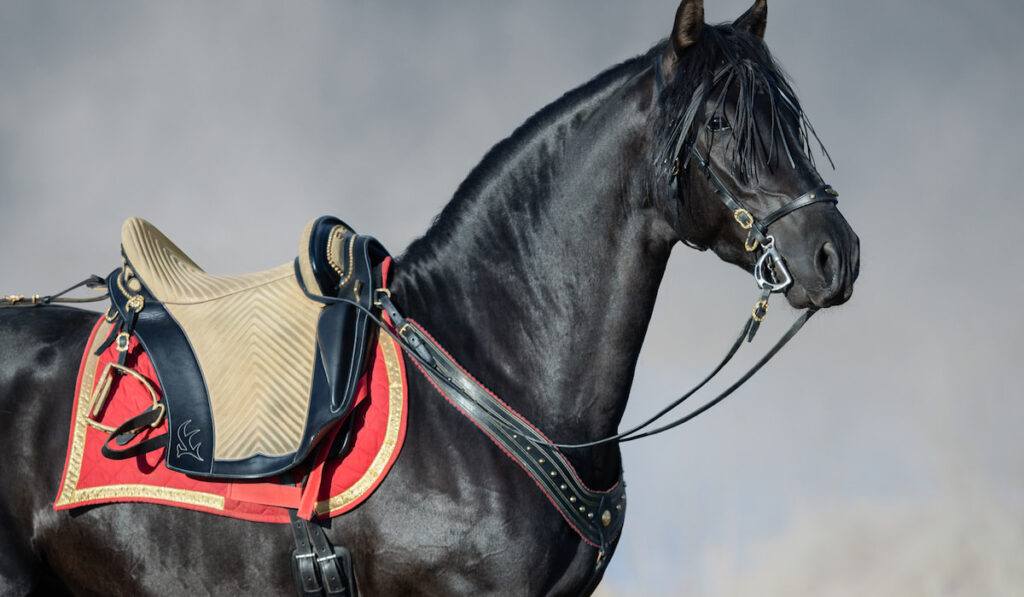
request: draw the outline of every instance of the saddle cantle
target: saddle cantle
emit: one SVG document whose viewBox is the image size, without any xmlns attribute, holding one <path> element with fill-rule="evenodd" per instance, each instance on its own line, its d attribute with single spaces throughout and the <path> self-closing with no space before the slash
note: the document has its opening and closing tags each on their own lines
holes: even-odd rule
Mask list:
<svg viewBox="0 0 1024 597">
<path fill-rule="evenodd" d="M 218 276 L 207 273 L 156 228 L 141 218 L 128 219 L 122 227 L 123 266 L 108 278 L 110 297 L 120 323 L 108 341 L 127 347 L 128 336 L 135 335 L 149 354 L 161 386 L 168 424 L 166 442 L 152 440 L 147 448 L 167 445 L 166 462 L 169 469 L 193 475 L 228 478 L 258 478 L 282 473 L 303 461 L 320 439 L 348 414 L 366 359 L 366 344 L 373 331 L 366 312 L 349 303 L 320 303 L 316 297 L 341 297 L 370 309 L 373 289 L 384 287 L 380 267 L 389 254 L 373 237 L 359 235 L 337 218 L 321 216 L 305 228 L 296 262 L 253 274 Z M 118 443 L 127 443 L 134 434 L 118 429 Z"/>
</svg>

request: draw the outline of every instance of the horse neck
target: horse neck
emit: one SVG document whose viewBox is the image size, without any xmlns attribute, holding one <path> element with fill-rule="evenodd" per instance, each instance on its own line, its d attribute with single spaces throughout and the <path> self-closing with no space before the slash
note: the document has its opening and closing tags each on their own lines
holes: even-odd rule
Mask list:
<svg viewBox="0 0 1024 597">
<path fill-rule="evenodd" d="M 625 407 L 639 353 L 671 246 L 649 197 L 651 185 L 646 116 L 651 100 L 650 82 L 631 77 L 580 100 L 554 117 L 540 113 L 544 126 L 526 126 L 486 157 L 424 237 L 415 241 L 396 265 L 392 286 L 396 302 L 435 337 L 463 367 L 556 442 L 573 444 L 614 434 Z M 620 468 L 617 446 L 566 451 L 585 481 L 607 485 L 616 479 Z"/>
</svg>

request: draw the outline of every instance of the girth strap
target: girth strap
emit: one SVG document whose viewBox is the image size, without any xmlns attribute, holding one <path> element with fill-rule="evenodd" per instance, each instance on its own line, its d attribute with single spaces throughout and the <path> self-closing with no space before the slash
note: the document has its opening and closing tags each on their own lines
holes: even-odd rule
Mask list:
<svg viewBox="0 0 1024 597">
<path fill-rule="evenodd" d="M 356 597 L 350 554 L 344 547 L 331 545 L 322 527 L 315 521 L 310 522 L 298 517 L 294 509 L 290 513 L 291 521 L 290 525 L 297 546 L 292 555 L 292 564 L 297 593 L 302 597 Z"/>
</svg>

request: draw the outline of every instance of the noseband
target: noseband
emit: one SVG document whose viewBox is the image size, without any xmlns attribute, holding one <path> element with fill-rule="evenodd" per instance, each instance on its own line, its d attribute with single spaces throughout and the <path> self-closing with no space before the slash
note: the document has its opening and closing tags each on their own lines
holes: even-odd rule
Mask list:
<svg viewBox="0 0 1024 597">
<path fill-rule="evenodd" d="M 783 205 L 760 220 L 755 219 L 752 215 L 729 191 L 724 183 L 694 146 L 691 150 L 691 156 L 696 160 L 699 170 L 705 174 L 719 198 L 731 211 L 735 220 L 748 233 L 744 245 L 748 252 L 756 251 L 760 247 L 763 251 L 754 266 L 754 277 L 758 287 L 771 293 L 784 291 L 792 282 L 792 278 L 776 248 L 774 237 L 767 232 L 771 224 L 800 209 L 818 203 L 837 204 L 839 194 L 830 186 L 825 184 Z M 677 190 L 678 171 L 674 171 L 671 188 Z M 675 193 L 670 200 L 676 201 L 679 194 Z"/>
</svg>

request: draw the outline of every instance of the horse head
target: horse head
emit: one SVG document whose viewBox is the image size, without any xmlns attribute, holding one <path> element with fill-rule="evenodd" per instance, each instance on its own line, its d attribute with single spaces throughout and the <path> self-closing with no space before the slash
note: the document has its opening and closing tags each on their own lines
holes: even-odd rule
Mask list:
<svg viewBox="0 0 1024 597">
<path fill-rule="evenodd" d="M 763 41 L 766 21 L 766 1 L 759 0 L 734 23 L 710 26 L 703 22 L 703 0 L 683 0 L 677 11 L 671 35 L 655 66 L 665 127 L 672 133 L 664 140 L 663 174 L 668 177 L 666 215 L 682 242 L 701 249 L 710 248 L 724 260 L 752 272 L 766 292 L 785 292 L 792 307 L 830 307 L 849 300 L 859 269 L 859 239 L 835 205 L 839 194 L 824 183 L 815 165 L 812 143 L 828 158 L 781 69 L 776 65 Z"/>
</svg>

